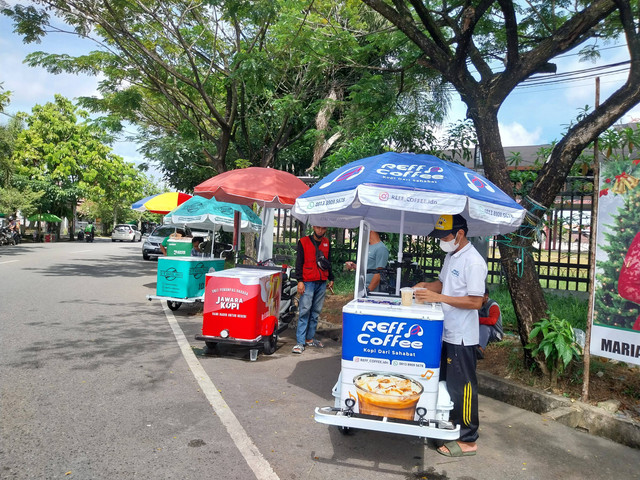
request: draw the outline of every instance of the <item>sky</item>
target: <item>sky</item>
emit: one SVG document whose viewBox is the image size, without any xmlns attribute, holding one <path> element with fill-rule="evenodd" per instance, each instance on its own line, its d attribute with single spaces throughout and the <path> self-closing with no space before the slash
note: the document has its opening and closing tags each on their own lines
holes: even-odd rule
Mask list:
<svg viewBox="0 0 640 480">
<path fill-rule="evenodd" d="M 71 99 L 81 96 L 97 95 L 96 87 L 100 78 L 82 75 L 50 74 L 43 69 L 28 67 L 22 63 L 28 53 L 36 51 L 74 55 L 85 53 L 97 48 L 94 43 L 68 34 L 51 34 L 45 37 L 41 44 L 23 44 L 21 38 L 14 34 L 10 19 L 0 14 L 0 81 L 4 89 L 12 92 L 11 103 L 5 112 L 14 115 L 17 111 L 30 112 L 34 105 L 53 101 L 54 94 L 58 93 Z M 500 132 L 504 146 L 543 145 L 559 139 L 566 127 L 587 104 L 592 108 L 595 103 L 595 72 L 585 72 L 580 75 L 584 78 L 567 82 L 533 86 L 522 86 L 513 91 L 499 111 Z M 625 44 L 603 44 L 602 58 L 595 63 L 581 61 L 576 53 L 568 54 L 554 60 L 558 67 L 556 75 L 546 77 L 557 79 L 564 74 L 622 62 L 629 59 Z M 601 82 L 600 103 L 604 102 L 625 80 L 628 66 L 600 70 Z M 144 162 L 134 143 L 120 141 L 113 145 L 114 152 L 135 165 Z M 445 124 L 452 123 L 465 117 L 466 108 L 455 91 L 452 96 L 452 104 Z M 635 121 L 640 122 L 640 107 L 637 106 L 621 119 L 622 123 Z M 8 117 L 0 115 L 0 123 L 5 123 Z M 611 74 L 614 69 L 623 69 L 621 73 Z M 159 173 L 154 170 L 151 175 L 159 179 Z"/>
</svg>

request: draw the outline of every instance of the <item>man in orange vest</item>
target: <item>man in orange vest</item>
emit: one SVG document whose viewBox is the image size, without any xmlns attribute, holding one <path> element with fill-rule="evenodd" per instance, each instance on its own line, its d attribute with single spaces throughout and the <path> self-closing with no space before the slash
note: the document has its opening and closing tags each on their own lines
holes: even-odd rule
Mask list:
<svg viewBox="0 0 640 480">
<path fill-rule="evenodd" d="M 327 227 L 313 226 L 313 234 L 300 239 L 297 245 L 296 274 L 298 278 L 297 290 L 300 297 L 299 304 L 299 316 L 297 325 L 296 338 L 297 343 L 293 348 L 293 353 L 301 354 L 306 347 L 324 348 L 323 344 L 314 338 L 320 313 L 323 305 L 327 287 L 332 289 L 334 279 L 330 259 L 330 244 L 325 235 Z"/>
</svg>

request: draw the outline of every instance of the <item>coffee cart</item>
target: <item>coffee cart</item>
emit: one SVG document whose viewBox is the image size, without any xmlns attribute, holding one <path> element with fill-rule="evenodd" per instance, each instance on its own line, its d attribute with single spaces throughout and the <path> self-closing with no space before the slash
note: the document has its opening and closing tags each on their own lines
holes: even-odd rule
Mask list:
<svg viewBox="0 0 640 480">
<path fill-rule="evenodd" d="M 341 431 L 356 428 L 447 440 L 458 439 L 460 429 L 449 421 L 449 412 L 454 408 L 444 383 L 439 381 L 441 344 L 443 331 L 443 313 L 440 304 L 416 304 L 413 299 L 411 306 L 403 306 L 399 295 L 367 295 L 365 287 L 366 263 L 370 227 L 367 222 L 361 220 L 354 299 L 343 307 L 343 325 L 341 370 L 333 390 L 334 405 L 315 408 L 315 421 L 340 427 Z"/>
<path fill-rule="evenodd" d="M 280 328 L 279 321 L 280 305 L 284 267 L 239 265 L 234 268 L 207 274 L 204 301 L 202 333 L 195 336 L 196 340 L 205 341 L 208 351 L 219 352 L 219 345 L 235 345 L 249 347 L 250 361 L 256 361 L 259 349 L 269 356 L 275 352 Z"/>
<path fill-rule="evenodd" d="M 204 302 L 205 277 L 207 273 L 223 270 L 225 262 L 224 258 L 180 256 L 158 257 L 156 295 L 147 295 L 147 300 L 166 300 L 169 308 L 175 312 L 183 303 L 193 303 Z"/>
</svg>

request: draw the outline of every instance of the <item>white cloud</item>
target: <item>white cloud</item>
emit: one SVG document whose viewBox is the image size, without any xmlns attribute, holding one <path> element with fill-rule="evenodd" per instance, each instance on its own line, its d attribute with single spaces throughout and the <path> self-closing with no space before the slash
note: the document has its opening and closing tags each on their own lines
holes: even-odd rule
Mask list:
<svg viewBox="0 0 640 480">
<path fill-rule="evenodd" d="M 631 109 L 628 113 L 623 116 L 621 120 L 622 123 L 640 123 L 640 105 L 636 105 L 635 107 Z"/>
<path fill-rule="evenodd" d="M 502 143 L 504 147 L 512 146 L 535 145 L 539 144 L 542 132 L 542 128 L 538 127 L 532 132 L 526 130 L 526 128 L 516 121 L 509 124 L 500 123 L 499 126 Z"/>
</svg>

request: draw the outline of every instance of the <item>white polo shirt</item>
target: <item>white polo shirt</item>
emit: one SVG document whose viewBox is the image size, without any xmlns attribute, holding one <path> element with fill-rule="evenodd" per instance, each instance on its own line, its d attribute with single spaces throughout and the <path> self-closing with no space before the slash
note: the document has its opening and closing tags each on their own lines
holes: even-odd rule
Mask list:
<svg viewBox="0 0 640 480">
<path fill-rule="evenodd" d="M 487 264 L 470 242 L 465 247 L 453 254 L 449 253 L 445 258 L 444 263 L 439 275 L 439 280 L 443 283 L 442 294 L 455 297 L 466 296 L 474 296 L 483 297 L 485 290 L 485 284 L 487 273 Z M 442 302 L 444 317 L 444 329 L 443 340 L 451 344 L 464 345 L 475 345 L 479 343 L 479 319 L 477 310 L 461 309 Z"/>
</svg>

